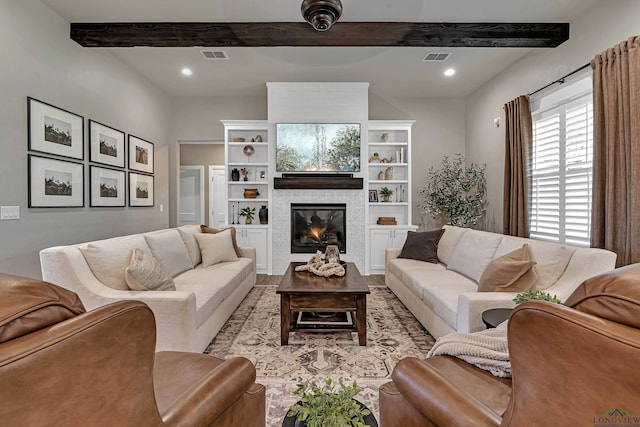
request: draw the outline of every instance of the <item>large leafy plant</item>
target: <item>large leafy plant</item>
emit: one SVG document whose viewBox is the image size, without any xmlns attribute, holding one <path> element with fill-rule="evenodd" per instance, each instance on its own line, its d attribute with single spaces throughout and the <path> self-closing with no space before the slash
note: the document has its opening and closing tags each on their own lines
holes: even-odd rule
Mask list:
<svg viewBox="0 0 640 427">
<path fill-rule="evenodd" d="M 354 380 L 353 385 L 346 385 L 340 380 L 337 390 L 329 377 L 321 387 L 314 381 L 306 381 L 299 384 L 293 394 L 300 397 L 300 401 L 292 406 L 287 415 L 296 416 L 299 421 L 304 421 L 308 427 L 366 427 L 364 416 L 371 415 L 369 411 L 352 398 L 361 391 Z"/>
<path fill-rule="evenodd" d="M 431 215 L 435 218 L 444 216 L 450 225 L 466 227 L 476 224 L 485 212 L 486 181 L 485 174 L 486 165 L 481 167 L 474 163 L 466 165 L 464 158 L 461 154 L 456 154 L 452 160 L 446 155 L 442 162 L 441 168 L 436 170 L 433 166 L 429 169 L 429 181 L 426 187 L 419 193 L 424 197 L 424 201 L 418 206 L 422 211 Z"/>
</svg>

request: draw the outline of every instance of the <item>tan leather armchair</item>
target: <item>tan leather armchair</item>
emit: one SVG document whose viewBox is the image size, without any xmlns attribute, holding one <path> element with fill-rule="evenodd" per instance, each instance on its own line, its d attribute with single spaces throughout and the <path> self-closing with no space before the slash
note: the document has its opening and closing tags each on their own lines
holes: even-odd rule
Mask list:
<svg viewBox="0 0 640 427">
<path fill-rule="evenodd" d="M 380 415 L 382 427 L 441 426 L 541 426 L 568 427 L 613 424 L 621 419 L 614 416 L 630 417 L 627 425 L 640 425 L 640 263 L 594 277 L 584 282 L 566 302 L 566 306 L 543 302 L 528 302 L 518 305 L 511 314 L 508 326 L 509 349 L 513 379 L 501 379 L 453 357 L 439 356 L 426 359 L 406 358 L 399 362 L 392 374 L 393 381 L 380 388 Z"/>
<path fill-rule="evenodd" d="M 75 293 L 46 282 L 0 274 L 0 425 L 8 426 L 265 426 L 265 387 L 255 383 L 256 373 L 251 361 L 243 358 L 234 358 L 226 361 L 202 354 L 175 352 L 155 352 L 155 321 L 151 310 L 143 303 L 135 301 L 122 301 L 87 312 Z"/>
</svg>

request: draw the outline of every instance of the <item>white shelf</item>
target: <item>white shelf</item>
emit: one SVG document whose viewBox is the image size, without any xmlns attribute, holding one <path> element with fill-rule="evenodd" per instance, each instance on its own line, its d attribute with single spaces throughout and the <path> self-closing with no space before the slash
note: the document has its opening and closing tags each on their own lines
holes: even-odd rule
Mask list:
<svg viewBox="0 0 640 427">
<path fill-rule="evenodd" d="M 258 198 L 229 198 L 228 201 L 231 202 L 268 202 L 268 199 L 264 198 Z"/>
<path fill-rule="evenodd" d="M 388 146 L 408 146 L 408 142 L 371 142 L 367 144 L 371 147 Z"/>
<path fill-rule="evenodd" d="M 244 185 L 242 186 L 251 185 L 268 185 L 268 181 L 229 181 L 228 184 L 231 185 Z"/>
<path fill-rule="evenodd" d="M 230 162 L 229 161 L 228 166 L 233 167 L 237 166 L 248 167 L 267 167 L 268 163 L 260 163 L 240 162 Z"/>
<path fill-rule="evenodd" d="M 228 145 L 231 146 L 239 146 L 243 147 L 247 145 L 252 145 L 255 147 L 259 147 L 261 146 L 268 147 L 268 142 L 263 141 L 261 142 L 256 142 L 247 141 L 243 142 L 229 142 Z"/>
<path fill-rule="evenodd" d="M 408 184 L 408 180 L 369 180 L 369 184 L 379 184 L 377 185 L 386 184 Z"/>
<path fill-rule="evenodd" d="M 408 206 L 408 202 L 369 202 L 369 206 L 390 206 L 388 207 L 395 206 Z"/>
<path fill-rule="evenodd" d="M 405 167 L 409 165 L 406 163 L 389 163 L 373 162 L 369 162 L 368 164 L 369 166 L 380 167 L 390 167 L 388 166 L 397 167 Z"/>
</svg>

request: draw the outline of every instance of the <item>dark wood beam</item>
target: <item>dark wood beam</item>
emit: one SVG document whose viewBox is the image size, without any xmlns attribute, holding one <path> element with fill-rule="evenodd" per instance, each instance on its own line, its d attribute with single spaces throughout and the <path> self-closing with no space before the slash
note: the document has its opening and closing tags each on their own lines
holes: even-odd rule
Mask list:
<svg viewBox="0 0 640 427">
<path fill-rule="evenodd" d="M 435 47 L 556 47 L 569 38 L 569 23 L 416 23 L 394 22 L 338 22 L 327 32 L 317 32 L 307 23 L 270 22 L 244 23 L 190 23 L 186 22 L 172 23 L 71 23 L 70 38 L 85 47 L 129 47 L 138 46 L 161 47 L 191 47 L 195 46 L 212 47 L 329 46 L 372 46 Z"/>
</svg>

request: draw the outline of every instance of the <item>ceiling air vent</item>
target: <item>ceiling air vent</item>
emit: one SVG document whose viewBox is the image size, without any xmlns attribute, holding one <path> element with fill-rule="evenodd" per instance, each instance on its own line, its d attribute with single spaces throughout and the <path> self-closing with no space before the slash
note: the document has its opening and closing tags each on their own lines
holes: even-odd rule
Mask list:
<svg viewBox="0 0 640 427">
<path fill-rule="evenodd" d="M 448 59 L 448 57 L 452 54 L 448 53 L 427 53 L 425 57 L 424 56 L 423 61 L 430 62 L 442 62 Z"/>
<path fill-rule="evenodd" d="M 210 60 L 224 60 L 228 59 L 226 52 L 222 51 L 201 51 L 202 54 L 205 59 Z"/>
</svg>

